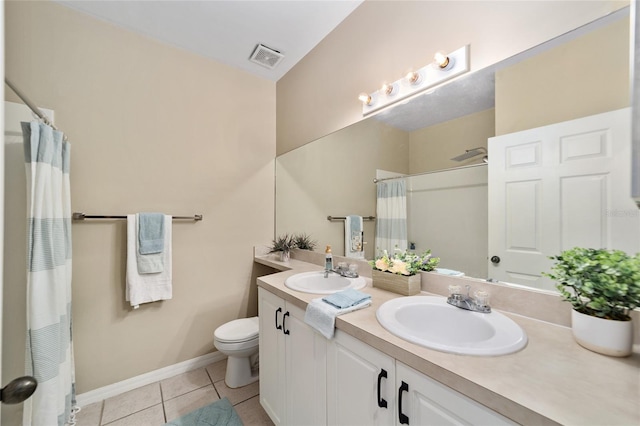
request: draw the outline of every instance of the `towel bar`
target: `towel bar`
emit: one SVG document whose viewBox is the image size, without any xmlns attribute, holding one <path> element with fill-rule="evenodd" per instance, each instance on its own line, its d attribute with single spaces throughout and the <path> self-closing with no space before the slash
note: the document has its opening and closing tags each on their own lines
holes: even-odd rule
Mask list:
<svg viewBox="0 0 640 426">
<path fill-rule="evenodd" d="M 327 216 L 327 220 L 329 221 L 340 220 L 344 220 L 348 219 L 345 217 Z M 373 216 L 367 216 L 362 218 L 366 221 L 371 221 L 375 220 L 375 217 Z"/>
<path fill-rule="evenodd" d="M 128 217 L 125 215 L 86 215 L 85 213 L 77 212 L 72 213 L 72 219 L 77 221 L 81 221 L 87 219 L 125 219 Z M 199 221 L 203 220 L 203 215 L 195 215 L 193 216 L 172 216 L 172 220 L 188 220 Z"/>
</svg>

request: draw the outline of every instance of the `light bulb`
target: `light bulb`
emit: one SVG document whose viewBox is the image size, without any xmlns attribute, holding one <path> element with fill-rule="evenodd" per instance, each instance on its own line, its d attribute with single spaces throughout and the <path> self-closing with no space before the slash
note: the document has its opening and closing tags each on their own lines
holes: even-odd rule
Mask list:
<svg viewBox="0 0 640 426">
<path fill-rule="evenodd" d="M 395 84 L 384 84 L 381 89 L 381 93 L 382 92 L 388 96 L 390 96 L 395 95 L 397 91 L 396 86 Z"/>
<path fill-rule="evenodd" d="M 416 71 L 412 71 L 407 74 L 405 78 L 412 85 L 416 85 L 421 83 L 422 81 L 422 75 L 421 73 Z"/>
<path fill-rule="evenodd" d="M 366 93 L 361 93 L 358 97 L 359 100 L 365 105 L 371 105 L 373 99 L 371 96 Z"/>
<path fill-rule="evenodd" d="M 444 53 L 440 51 L 438 51 L 434 56 L 435 63 L 441 68 L 443 69 L 447 67 L 450 63 L 450 58 Z"/>
</svg>

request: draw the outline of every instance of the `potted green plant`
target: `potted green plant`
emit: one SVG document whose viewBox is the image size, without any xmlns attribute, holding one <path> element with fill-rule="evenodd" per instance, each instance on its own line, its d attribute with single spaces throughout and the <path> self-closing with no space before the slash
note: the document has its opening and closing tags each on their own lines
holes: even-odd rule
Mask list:
<svg viewBox="0 0 640 426">
<path fill-rule="evenodd" d="M 288 234 L 283 234 L 285 235 L 278 236 L 273 240 L 270 248 L 269 253 L 280 253 L 280 261 L 287 262 L 290 258 L 290 253 L 292 249 L 296 248 L 295 240 L 293 236 Z"/>
<path fill-rule="evenodd" d="M 597 249 L 576 247 L 551 258 L 555 262 L 551 273 L 543 273 L 556 282 L 556 286 L 564 300 L 572 303 L 572 329 L 574 337 L 581 346 L 599 353 L 615 356 L 627 356 L 632 353 L 633 337 L 633 326 L 629 312 L 640 305 L 640 255 L 631 256 L 620 250 Z"/>
<path fill-rule="evenodd" d="M 313 251 L 318 243 L 308 235 L 304 233 L 299 234 L 295 234 L 293 238 L 296 248 L 300 249 L 305 250 Z"/>
<path fill-rule="evenodd" d="M 384 250 L 383 254 L 374 260 L 369 262 L 373 269 L 372 274 L 373 286 L 404 295 L 413 295 L 419 293 L 421 289 L 421 279 L 417 272 L 422 271 L 433 271 L 437 266 L 440 260 L 439 258 L 432 257 L 430 250 L 427 250 L 420 255 L 410 252 L 396 249 L 393 255 L 389 256 L 388 252 Z"/>
</svg>

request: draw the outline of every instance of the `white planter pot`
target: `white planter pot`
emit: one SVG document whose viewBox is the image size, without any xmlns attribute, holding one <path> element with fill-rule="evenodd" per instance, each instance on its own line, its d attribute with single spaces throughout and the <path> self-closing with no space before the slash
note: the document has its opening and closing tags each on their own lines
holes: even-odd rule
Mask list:
<svg viewBox="0 0 640 426">
<path fill-rule="evenodd" d="M 620 321 L 604 319 L 580 313 L 572 309 L 572 329 L 575 340 L 582 346 L 592 351 L 606 355 L 620 357 L 628 356 L 632 353 L 633 339 L 633 324 L 631 320 L 627 321 Z"/>
</svg>

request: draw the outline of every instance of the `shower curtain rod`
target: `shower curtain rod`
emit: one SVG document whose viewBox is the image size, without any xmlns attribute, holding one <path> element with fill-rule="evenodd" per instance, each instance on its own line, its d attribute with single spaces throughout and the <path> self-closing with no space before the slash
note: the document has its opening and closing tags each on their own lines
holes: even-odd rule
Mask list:
<svg viewBox="0 0 640 426">
<path fill-rule="evenodd" d="M 417 176 L 427 175 L 430 174 L 443 172 L 463 169 L 475 167 L 480 166 L 487 166 L 489 163 L 480 163 L 464 166 L 462 166 L 445 169 L 438 170 L 419 173 L 408 175 L 399 176 L 383 178 L 379 179 L 375 178 L 373 179 L 373 183 L 378 183 L 383 181 L 396 179 L 407 178 Z"/>
<path fill-rule="evenodd" d="M 38 107 L 34 104 L 12 83 L 11 83 L 9 79 L 5 77 L 5 83 L 33 112 L 35 114 L 46 124 L 53 128 L 55 130 L 59 130 L 50 120 L 45 114 L 40 111 Z M 67 138 L 66 135 L 63 131 L 63 138 L 66 142 Z"/>
<path fill-rule="evenodd" d="M 78 212 L 74 212 L 71 219 L 81 221 L 87 219 L 127 219 L 127 215 L 87 215 L 84 213 Z M 203 215 L 197 215 L 192 216 L 172 216 L 172 220 L 184 220 L 203 221 Z"/>
</svg>

